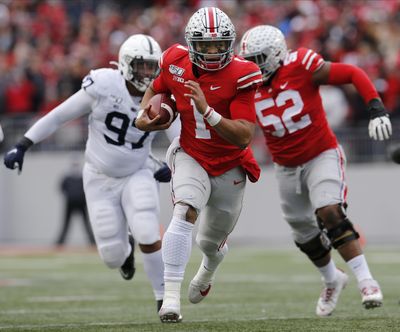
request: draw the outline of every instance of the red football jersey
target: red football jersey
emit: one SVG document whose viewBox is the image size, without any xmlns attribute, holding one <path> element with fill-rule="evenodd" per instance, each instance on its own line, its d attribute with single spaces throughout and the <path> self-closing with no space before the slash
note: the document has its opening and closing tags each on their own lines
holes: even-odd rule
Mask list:
<svg viewBox="0 0 400 332">
<path fill-rule="evenodd" d="M 312 74 L 322 66 L 324 61 L 320 55 L 309 49 L 301 48 L 287 55 L 283 65 L 276 72 L 269 85 L 264 85 L 258 89 L 255 99 L 257 119 L 263 131 L 267 145 L 272 155 L 273 161 L 281 165 L 292 167 L 303 164 L 328 149 L 338 147 L 337 139 L 328 124 L 319 91 L 319 87 L 312 83 Z"/>
<path fill-rule="evenodd" d="M 254 100 L 255 89 L 262 81 L 260 70 L 255 64 L 235 56 L 229 64 L 221 70 L 204 72 L 197 78 L 193 72 L 193 65 L 189 58 L 188 49 L 182 45 L 176 44 L 164 52 L 160 62 L 161 74 L 153 81 L 153 87 L 156 93 L 167 92 L 172 93 L 175 98 L 182 125 L 180 140 L 180 144 L 185 151 L 200 163 L 203 168 L 212 176 L 218 176 L 239 165 L 243 166 L 249 176 L 250 180 L 254 181 L 258 179 L 260 171 L 250 148 L 242 149 L 228 142 L 218 135 L 216 131 L 208 124 L 197 110 L 193 101 L 183 95 L 191 91 L 183 86 L 185 81 L 192 80 L 199 83 L 209 105 L 224 117 L 231 119 L 243 119 L 255 123 L 256 119 Z"/>
</svg>

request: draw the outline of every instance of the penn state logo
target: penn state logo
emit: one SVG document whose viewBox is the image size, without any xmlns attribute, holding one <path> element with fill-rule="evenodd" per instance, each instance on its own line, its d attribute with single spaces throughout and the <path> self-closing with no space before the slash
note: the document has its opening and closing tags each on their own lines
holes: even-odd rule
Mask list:
<svg viewBox="0 0 400 332">
<path fill-rule="evenodd" d="M 184 74 L 185 70 L 185 69 L 179 67 L 171 64 L 169 67 L 169 72 L 174 75 L 178 76 L 182 76 Z"/>
</svg>

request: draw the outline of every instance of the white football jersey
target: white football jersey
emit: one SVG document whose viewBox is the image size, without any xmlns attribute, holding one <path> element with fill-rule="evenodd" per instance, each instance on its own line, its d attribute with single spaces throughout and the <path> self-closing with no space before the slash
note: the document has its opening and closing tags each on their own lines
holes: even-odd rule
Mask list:
<svg viewBox="0 0 400 332">
<path fill-rule="evenodd" d="M 125 85 L 125 81 L 119 71 L 114 69 L 103 68 L 103 69 L 92 70 L 83 80 L 82 87 L 95 101 L 92 105 L 92 111 L 89 116 L 89 133 L 85 152 L 87 161 L 91 163 L 100 171 L 111 177 L 123 177 L 131 174 L 143 167 L 150 152 L 151 143 L 157 132 L 143 132 L 133 126 L 134 120 L 137 116 L 140 106 L 141 97 L 132 97 L 129 93 Z"/>
</svg>

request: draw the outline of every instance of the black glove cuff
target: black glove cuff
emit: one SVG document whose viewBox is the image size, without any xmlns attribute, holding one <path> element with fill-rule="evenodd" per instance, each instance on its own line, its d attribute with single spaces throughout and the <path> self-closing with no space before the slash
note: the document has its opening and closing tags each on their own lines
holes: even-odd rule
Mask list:
<svg viewBox="0 0 400 332">
<path fill-rule="evenodd" d="M 376 98 L 369 101 L 367 106 L 370 117 L 372 119 L 383 116 L 388 116 L 388 115 L 383 104 L 381 100 Z"/>
<path fill-rule="evenodd" d="M 24 136 L 15 146 L 19 148 L 24 152 L 30 148 L 33 144 L 33 142 L 31 140 Z"/>
</svg>

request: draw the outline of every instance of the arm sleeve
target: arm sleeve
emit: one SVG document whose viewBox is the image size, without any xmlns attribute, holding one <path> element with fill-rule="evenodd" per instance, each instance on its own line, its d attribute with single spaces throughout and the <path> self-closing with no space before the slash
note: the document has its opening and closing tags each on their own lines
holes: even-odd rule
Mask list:
<svg viewBox="0 0 400 332">
<path fill-rule="evenodd" d="M 327 83 L 332 85 L 336 85 L 347 84 L 352 83 L 360 94 L 365 102 L 366 103 L 375 98 L 380 98 L 373 84 L 366 74 L 363 70 L 355 66 L 349 64 L 339 63 L 331 63 L 329 75 Z"/>
<path fill-rule="evenodd" d="M 81 89 L 39 120 L 28 130 L 24 136 L 30 139 L 35 144 L 43 140 L 52 134 L 64 124 L 69 121 L 80 117 L 86 114 L 90 113 L 92 104 L 94 101 L 91 96 Z"/>
<path fill-rule="evenodd" d="M 256 121 L 256 117 L 254 97 L 255 95 L 255 89 L 244 89 L 246 90 L 241 90 L 237 93 L 236 97 L 232 102 L 230 106 L 231 116 L 232 119 L 243 119 L 253 123 L 257 122 Z"/>
</svg>

